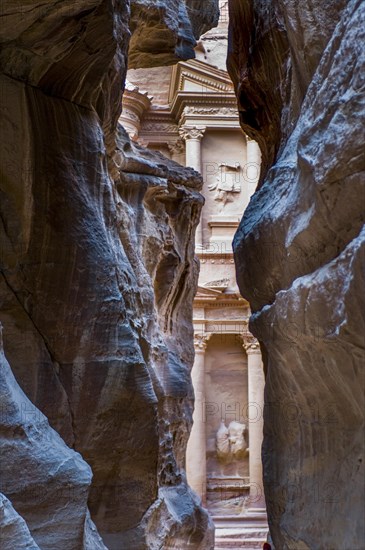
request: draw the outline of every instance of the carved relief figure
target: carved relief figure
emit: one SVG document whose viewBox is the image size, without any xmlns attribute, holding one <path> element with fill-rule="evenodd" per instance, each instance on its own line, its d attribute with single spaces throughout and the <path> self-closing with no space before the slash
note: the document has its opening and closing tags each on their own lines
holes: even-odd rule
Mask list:
<svg viewBox="0 0 365 550">
<path fill-rule="evenodd" d="M 210 191 L 216 191 L 214 200 L 223 202 L 225 204 L 234 200 L 234 193 L 241 193 L 240 172 L 240 164 L 238 163 L 230 164 L 222 163 L 218 166 L 219 170 L 215 182 L 207 186 Z"/>
<path fill-rule="evenodd" d="M 232 421 L 229 425 L 228 429 L 229 433 L 229 440 L 231 453 L 234 459 L 239 459 L 244 457 L 247 446 L 244 436 L 245 425 L 240 423 L 236 421 Z"/>
<path fill-rule="evenodd" d="M 223 420 L 222 420 L 219 428 L 216 435 L 216 443 L 217 455 L 219 459 L 225 461 L 229 458 L 230 454 L 229 431 L 225 424 Z"/>
<path fill-rule="evenodd" d="M 247 445 L 244 434 L 246 427 L 245 425 L 236 421 L 231 421 L 227 429 L 224 421 L 222 420 L 216 435 L 216 443 L 217 455 L 220 460 L 226 462 L 231 462 L 235 460 L 238 460 L 244 457 L 247 449 Z"/>
</svg>

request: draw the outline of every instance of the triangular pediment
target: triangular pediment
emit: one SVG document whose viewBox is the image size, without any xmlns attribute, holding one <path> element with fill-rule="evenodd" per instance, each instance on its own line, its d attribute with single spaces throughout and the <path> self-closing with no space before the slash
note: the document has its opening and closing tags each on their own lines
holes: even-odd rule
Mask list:
<svg viewBox="0 0 365 550">
<path fill-rule="evenodd" d="M 215 298 L 222 295 L 222 291 L 203 286 L 198 286 L 196 297 L 204 297 Z"/>
<path fill-rule="evenodd" d="M 233 93 L 233 85 L 229 77 L 227 72 L 217 68 L 198 60 L 190 60 L 188 61 L 179 63 L 173 68 L 169 96 L 169 102 L 173 103 L 176 96 L 179 92 L 196 92 L 197 94 L 208 93 Z"/>
</svg>

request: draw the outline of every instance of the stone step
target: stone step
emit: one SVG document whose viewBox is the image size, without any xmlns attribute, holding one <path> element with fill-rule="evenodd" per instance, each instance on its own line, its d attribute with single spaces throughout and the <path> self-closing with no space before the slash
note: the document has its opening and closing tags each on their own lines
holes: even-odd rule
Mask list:
<svg viewBox="0 0 365 550">
<path fill-rule="evenodd" d="M 253 527 L 260 528 L 267 528 L 267 518 L 246 516 L 240 516 L 236 517 L 232 517 L 213 517 L 214 524 L 218 528 L 249 528 Z"/>
<path fill-rule="evenodd" d="M 253 513 L 248 513 L 243 516 L 213 516 L 213 520 L 216 528 L 215 535 L 215 550 L 240 550 L 262 550 L 264 542 L 266 542 L 268 533 L 267 517 L 265 511 L 258 510 Z"/>
<path fill-rule="evenodd" d="M 268 531 L 268 526 L 264 524 L 253 524 L 243 523 L 239 525 L 235 524 L 225 523 L 219 524 L 215 523 L 215 526 L 216 530 L 220 530 L 245 531 L 249 531 L 253 530 L 262 531 Z"/>
<path fill-rule="evenodd" d="M 268 533 L 268 529 L 255 529 L 249 530 L 245 528 L 240 530 L 224 529 L 216 529 L 216 537 L 224 538 L 237 539 L 243 539 L 247 538 L 252 539 L 262 539 L 266 540 L 267 535 Z"/>
<path fill-rule="evenodd" d="M 215 545 L 214 550 L 224 550 L 231 549 L 235 550 L 239 549 L 250 550 L 258 550 L 256 549 L 262 550 L 264 542 L 267 540 L 265 539 L 241 539 L 241 540 L 225 538 L 222 540 L 216 537 Z"/>
</svg>

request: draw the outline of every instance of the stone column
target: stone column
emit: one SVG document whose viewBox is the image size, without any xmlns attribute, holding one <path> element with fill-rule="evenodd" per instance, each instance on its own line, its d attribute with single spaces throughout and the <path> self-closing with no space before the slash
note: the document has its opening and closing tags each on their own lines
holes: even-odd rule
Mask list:
<svg viewBox="0 0 365 550">
<path fill-rule="evenodd" d="M 185 162 L 186 166 L 195 169 L 197 172 L 202 173 L 201 144 L 202 139 L 206 128 L 202 126 L 188 126 L 184 125 L 179 129 L 179 133 L 186 143 L 186 160 Z M 196 248 L 202 249 L 203 242 L 202 233 L 202 221 L 201 219 L 196 231 Z"/>
<path fill-rule="evenodd" d="M 206 503 L 206 433 L 205 410 L 205 352 L 208 340 L 208 336 L 197 334 L 194 339 L 195 351 L 195 356 L 194 363 L 191 374 L 195 397 L 195 402 L 193 416 L 193 425 L 188 442 L 186 456 L 186 465 L 187 479 L 190 486 L 201 498 L 203 505 Z"/>
<path fill-rule="evenodd" d="M 264 511 L 266 507 L 264 493 L 263 484 L 261 450 L 263 434 L 264 383 L 265 384 L 263 367 L 260 349 L 258 341 L 251 335 L 244 335 L 244 346 L 248 359 L 248 402 L 249 450 L 249 464 L 250 486 L 250 507 L 251 511 Z"/>
<path fill-rule="evenodd" d="M 246 177 L 248 184 L 249 196 L 251 197 L 255 191 L 259 180 L 261 163 L 261 152 L 259 147 L 256 141 L 246 136 L 247 146 L 247 152 Z"/>
<path fill-rule="evenodd" d="M 183 125 L 179 130 L 181 137 L 185 140 L 186 144 L 186 166 L 193 168 L 200 173 L 202 168 L 201 163 L 201 141 L 205 132 L 206 128 L 202 126 L 189 126 Z"/>
</svg>

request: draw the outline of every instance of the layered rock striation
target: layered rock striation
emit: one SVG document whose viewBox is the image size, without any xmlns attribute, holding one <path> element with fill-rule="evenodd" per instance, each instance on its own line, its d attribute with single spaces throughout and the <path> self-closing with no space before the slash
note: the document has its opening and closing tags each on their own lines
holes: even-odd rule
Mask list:
<svg viewBox="0 0 365 550">
<path fill-rule="evenodd" d="M 215 14 L 204 7 L 192 23 L 190 18 L 204 2 L 121 2 L 84 0 L 80 2 L 4 5 L 1 41 L 2 178 L 0 184 L 0 319 L 4 327 L 4 350 L 21 391 L 5 361 L 2 382 L 25 395 L 21 398 L 41 420 L 23 427 L 24 418 L 1 419 L 2 442 L 6 450 L 6 463 L 1 483 L 4 530 L 15 529 L 23 541 L 19 547 L 49 550 L 60 547 L 72 549 L 104 547 L 88 515 L 87 501 L 92 518 L 108 549 L 183 548 L 201 549 L 213 547 L 212 523 L 185 482 L 184 455 L 191 422 L 193 398 L 190 375 L 193 358 L 192 302 L 196 287 L 198 266 L 194 257 L 194 235 L 202 204 L 200 175 L 131 143 L 123 128 L 118 125 L 131 30 L 153 34 L 156 27 L 172 37 L 168 44 L 151 41 L 159 64 L 190 56 L 195 36 L 214 22 Z M 132 37 L 130 55 L 137 66 L 148 64 L 138 45 Z M 72 504 L 70 510 L 66 497 L 57 500 L 57 485 L 70 487 Z M 39 445 L 50 434 L 53 452 L 33 447 L 33 436 Z M 17 452 L 29 471 L 28 477 L 17 476 Z M 176 13 L 183 14 L 185 32 L 180 25 L 169 26 Z M 6 390 L 10 408 L 15 398 Z"/>
<path fill-rule="evenodd" d="M 364 162 L 363 133 L 365 113 L 364 80 L 364 54 L 365 4 L 356 0 L 299 5 L 289 0 L 231 2 L 231 41 L 228 65 L 235 84 L 243 130 L 260 142 L 264 160 L 260 185 L 245 213 L 234 241 L 237 278 L 243 296 L 249 300 L 253 311 L 251 330 L 260 339 L 266 370 L 264 442 L 263 447 L 264 482 L 271 534 L 277 549 L 361 549 L 364 540 L 363 489 L 364 464 L 363 427 L 364 308 L 362 287 L 364 268 Z"/>
</svg>

